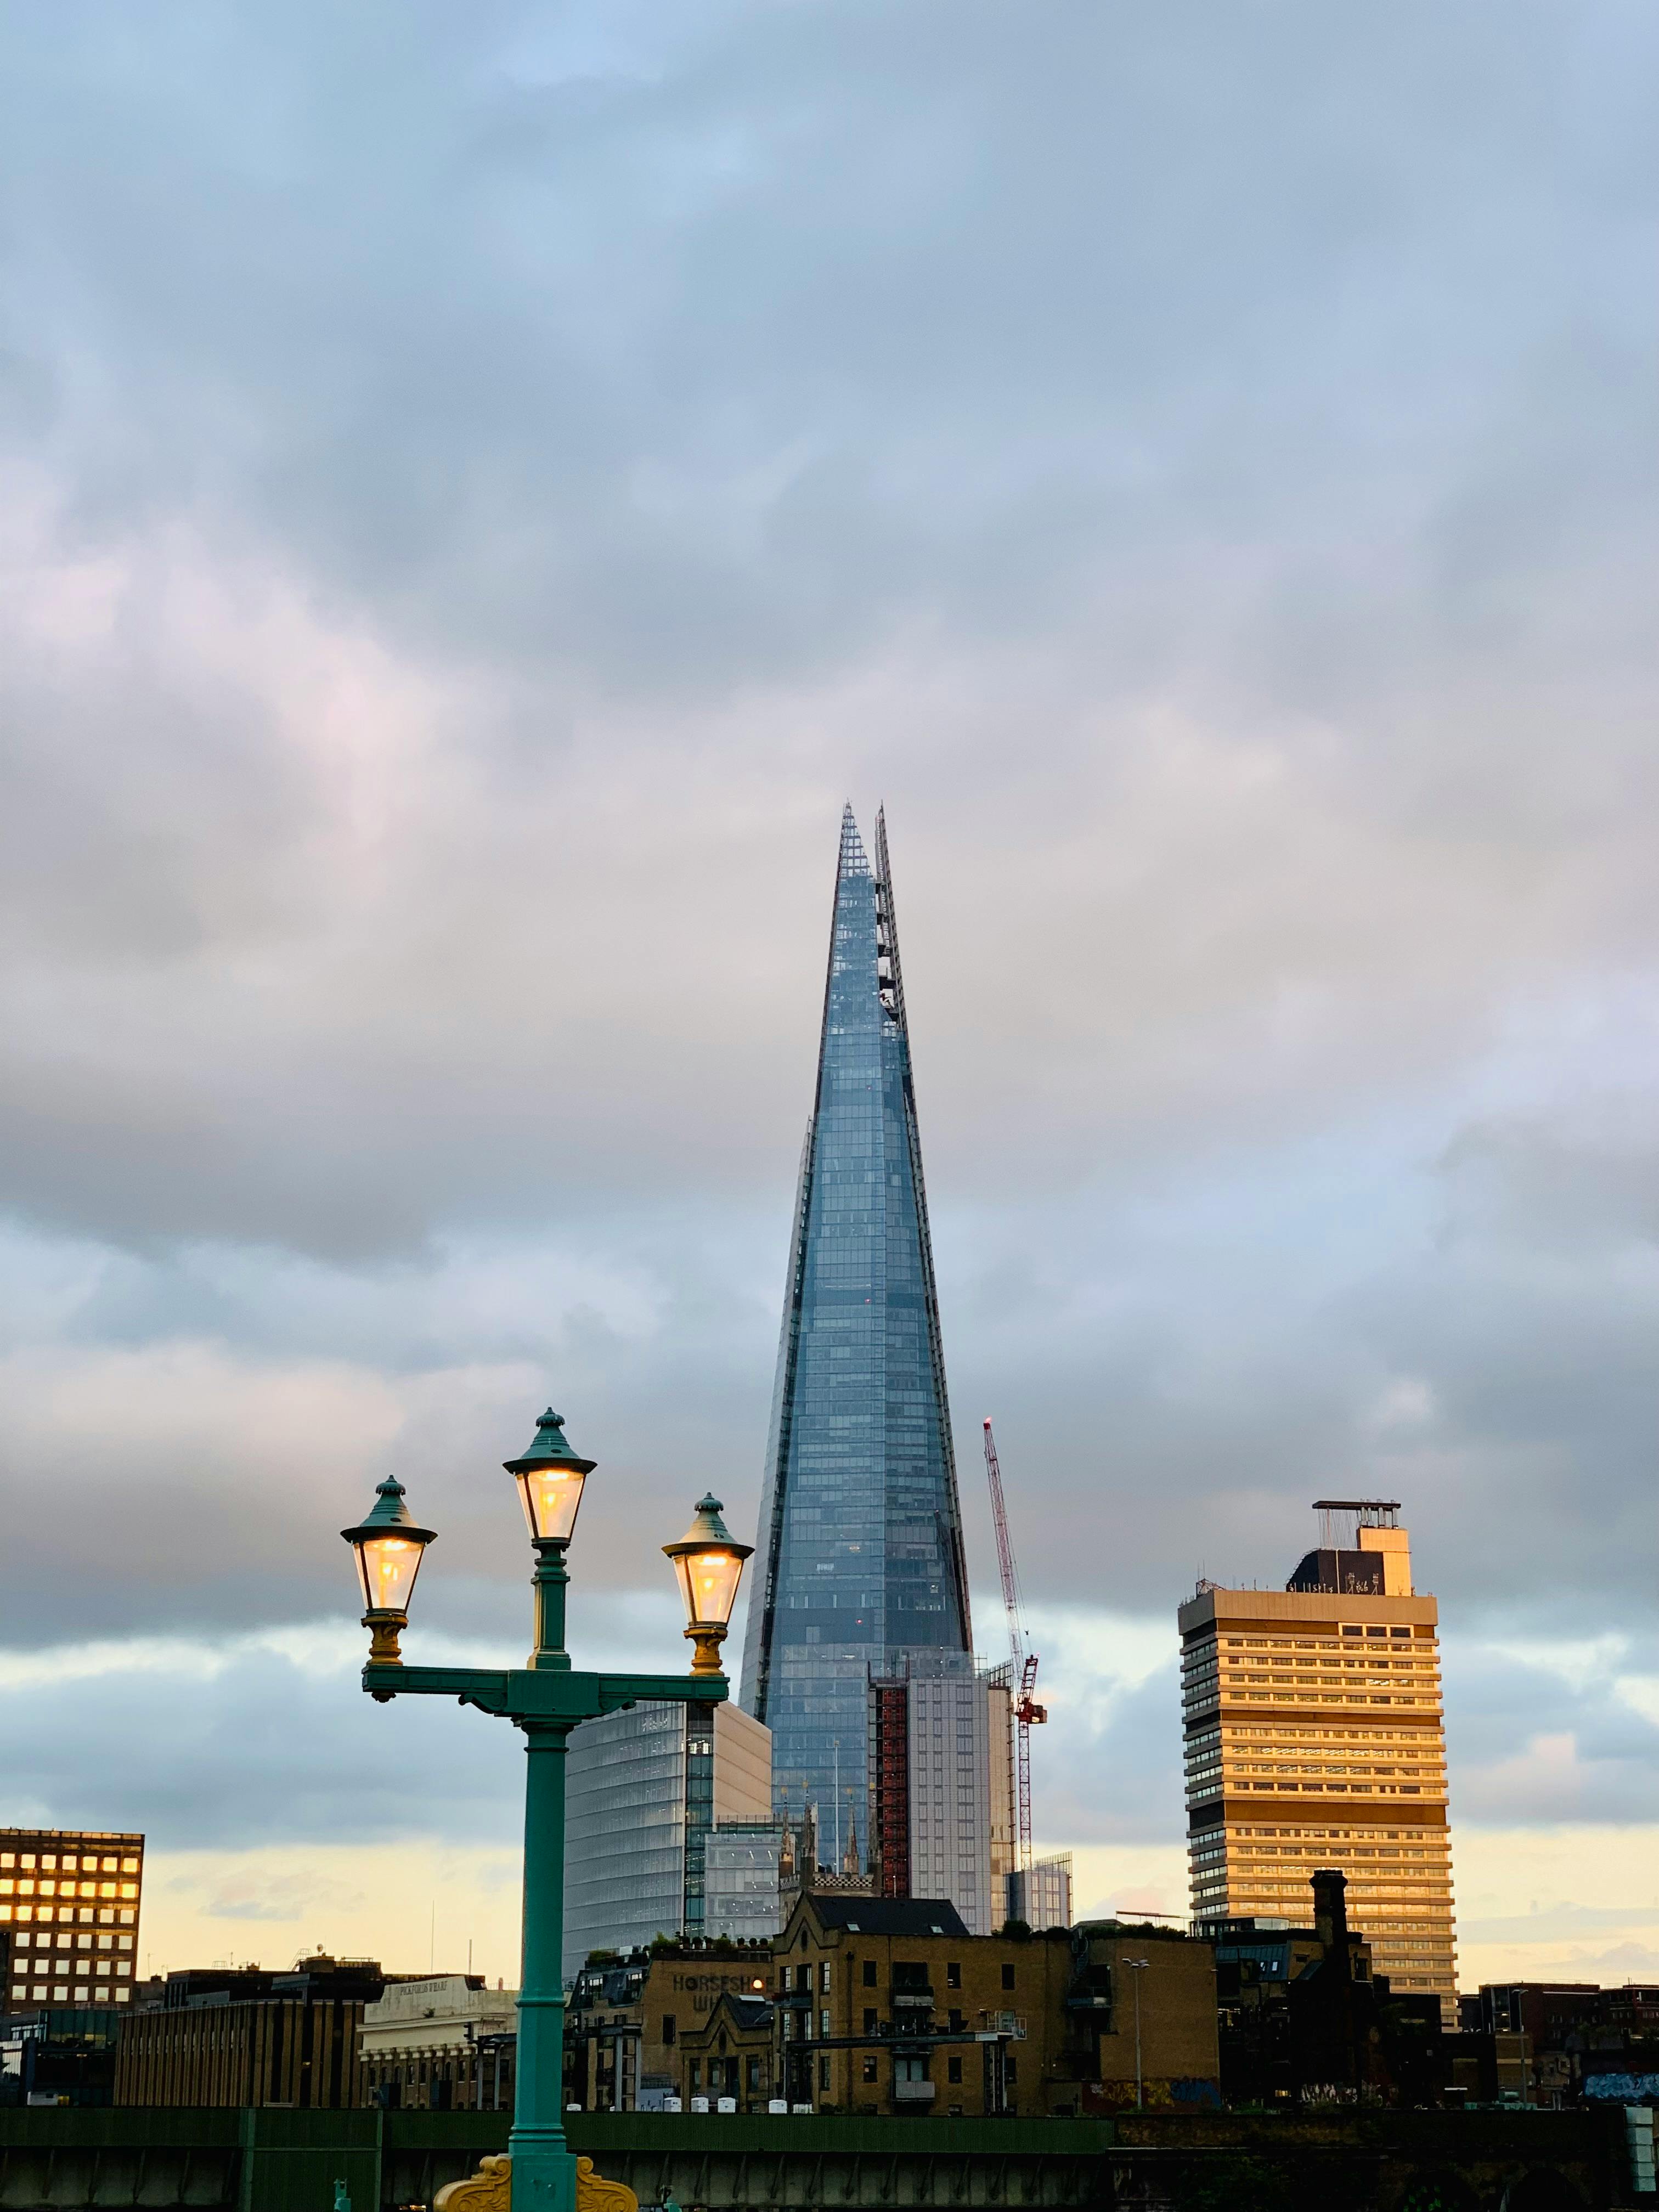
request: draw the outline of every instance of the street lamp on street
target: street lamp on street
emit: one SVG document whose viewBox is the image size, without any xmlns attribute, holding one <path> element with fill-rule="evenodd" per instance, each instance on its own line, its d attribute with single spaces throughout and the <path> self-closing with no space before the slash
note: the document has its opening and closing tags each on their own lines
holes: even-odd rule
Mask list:
<svg viewBox="0 0 1659 2212">
<path fill-rule="evenodd" d="M 586 1480 L 597 1465 L 570 1449 L 560 1415 L 548 1409 L 524 1455 L 503 1465 L 515 1479 L 534 1550 L 534 1645 L 522 1669 L 408 1667 L 398 1647 L 421 1559 L 435 1533 L 413 1522 L 399 1482 L 388 1475 L 364 1522 L 341 1533 L 355 1553 L 372 1642 L 362 1686 L 379 1702 L 409 1694 L 449 1696 L 522 1729 L 527 1753 L 522 1937 L 515 2110 L 507 2158 L 487 2160 L 478 2177 L 452 2185 L 457 2212 L 577 2212 L 579 2191 L 587 2212 L 616 2212 L 630 2193 L 599 2181 L 568 2151 L 562 2118 L 564 2009 L 562 1932 L 566 1747 L 571 1730 L 583 1721 L 641 1702 L 680 1702 L 714 1707 L 729 1696 L 719 1657 L 750 1547 L 733 1541 L 720 1520 L 720 1501 L 706 1496 L 685 1538 L 665 1547 L 679 1580 L 696 1657 L 690 1675 L 576 1673 L 565 1648 L 566 1559 Z"/>
<path fill-rule="evenodd" d="M 1140 1976 L 1151 1965 L 1147 1958 L 1120 1958 L 1120 1966 L 1132 1972 L 1134 1999 L 1137 2110 L 1144 2110 L 1144 2081 L 1143 2077 L 1140 1992 Z"/>
</svg>

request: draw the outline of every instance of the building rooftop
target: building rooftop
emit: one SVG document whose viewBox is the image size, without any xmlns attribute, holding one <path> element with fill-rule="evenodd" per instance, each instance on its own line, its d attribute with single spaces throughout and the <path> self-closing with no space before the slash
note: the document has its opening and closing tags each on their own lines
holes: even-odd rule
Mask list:
<svg viewBox="0 0 1659 2212">
<path fill-rule="evenodd" d="M 954 1905 L 947 1900 L 891 1899 L 855 1894 L 825 1894 L 814 1891 L 803 1897 L 824 1928 L 878 1936 L 941 1936 L 967 1937 L 969 1932 Z"/>
</svg>

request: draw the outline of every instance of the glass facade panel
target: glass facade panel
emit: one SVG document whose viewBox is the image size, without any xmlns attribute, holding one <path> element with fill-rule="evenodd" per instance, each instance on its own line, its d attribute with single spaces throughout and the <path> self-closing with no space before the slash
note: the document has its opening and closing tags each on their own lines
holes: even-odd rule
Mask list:
<svg viewBox="0 0 1659 2212">
<path fill-rule="evenodd" d="M 772 1729 L 774 1782 L 781 1799 L 816 1804 L 827 1830 L 833 1806 L 866 1803 L 867 1676 L 901 1669 L 910 1651 L 969 1651 L 970 1634 L 957 1496 L 884 825 L 878 819 L 877 866 L 872 872 L 849 807 L 843 817 L 815 1105 L 804 1151 L 757 1548 L 758 1576 L 745 1638 L 742 1704 Z"/>
<path fill-rule="evenodd" d="M 677 1705 L 642 1705 L 589 1722 L 573 1731 L 568 1754 L 564 1971 L 571 1976 L 594 1948 L 625 1949 L 680 1930 L 684 1919 L 687 1873 L 688 1783 L 685 1708 Z"/>
</svg>

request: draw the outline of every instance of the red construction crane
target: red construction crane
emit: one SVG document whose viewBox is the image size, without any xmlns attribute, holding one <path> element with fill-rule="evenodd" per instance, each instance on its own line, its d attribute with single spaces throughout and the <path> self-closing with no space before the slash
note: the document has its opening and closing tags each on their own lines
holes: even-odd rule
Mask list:
<svg viewBox="0 0 1659 2212">
<path fill-rule="evenodd" d="M 1038 1668 L 1037 1654 L 1030 1650 L 1023 1622 L 1018 1577 L 1008 1530 L 1001 1479 L 990 1418 L 983 1419 L 985 1455 L 1011 1651 L 1011 1684 L 1014 1701 L 1018 1869 L 1028 1890 L 1032 1862 L 1032 1830 L 1030 1740 L 1030 1727 L 1047 1722 L 1047 1710 L 1033 1698 Z"/>
</svg>

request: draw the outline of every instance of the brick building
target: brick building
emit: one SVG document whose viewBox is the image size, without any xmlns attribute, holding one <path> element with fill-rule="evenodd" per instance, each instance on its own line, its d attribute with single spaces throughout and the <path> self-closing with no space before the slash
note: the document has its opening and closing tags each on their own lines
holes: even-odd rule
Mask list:
<svg viewBox="0 0 1659 2212">
<path fill-rule="evenodd" d="M 775 1947 L 772 1993 L 776 2043 L 774 2088 L 793 2107 L 957 2117 L 1103 2112 L 1134 2104 L 1138 2069 L 1147 2104 L 1214 2103 L 1219 2095 L 1215 1979 L 1212 1946 L 1162 1929 L 1101 1922 L 1028 1937 L 970 1936 L 948 1903 L 830 1896 L 802 1896 Z"/>
<path fill-rule="evenodd" d="M 680 2103 L 685 2111 L 734 2109 L 751 2112 L 768 2111 L 779 2099 L 775 2006 L 769 1997 L 722 1992 L 708 2015 L 679 2033 L 678 2046 L 681 2078 Z"/>
<path fill-rule="evenodd" d="M 566 2018 L 566 2100 L 586 2110 L 662 2109 L 666 2098 L 681 2096 L 684 2071 L 678 2047 L 681 2037 L 705 2024 L 721 1996 L 765 1997 L 772 1976 L 773 1943 L 683 1937 L 636 1949 L 625 1957 L 594 1954 L 574 1978 Z"/>
<path fill-rule="evenodd" d="M 124 2021 L 117 2053 L 114 2102 L 121 2106 L 292 2106 L 305 2110 L 357 2107 L 369 2101 L 360 2045 L 364 2007 L 380 1996 L 388 1978 L 373 1960 L 339 1960 L 320 1955 L 300 1960 L 292 1972 L 194 1970 L 167 1977 L 159 2005 L 133 2012 Z"/>
</svg>

